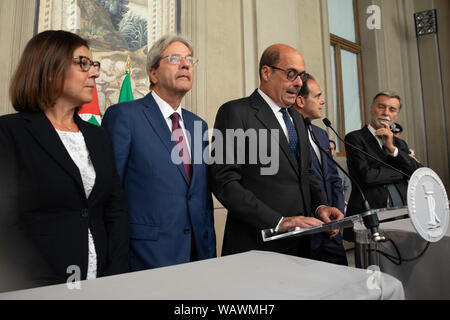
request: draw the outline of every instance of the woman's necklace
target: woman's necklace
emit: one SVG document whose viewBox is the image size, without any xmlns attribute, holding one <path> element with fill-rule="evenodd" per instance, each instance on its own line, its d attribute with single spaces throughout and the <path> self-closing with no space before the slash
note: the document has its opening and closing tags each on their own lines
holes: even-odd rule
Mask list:
<svg viewBox="0 0 450 320">
<path fill-rule="evenodd" d="M 55 122 L 57 121 L 51 120 L 51 122 L 55 129 L 63 131 L 68 131 L 66 130 L 73 132 L 77 132 L 78 130 L 76 123 L 73 122 L 71 125 L 62 124 Z"/>
</svg>

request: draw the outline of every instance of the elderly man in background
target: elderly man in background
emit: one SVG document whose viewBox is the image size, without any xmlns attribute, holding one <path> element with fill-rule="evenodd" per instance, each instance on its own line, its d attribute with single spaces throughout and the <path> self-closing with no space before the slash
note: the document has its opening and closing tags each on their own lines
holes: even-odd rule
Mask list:
<svg viewBox="0 0 450 320">
<path fill-rule="evenodd" d="M 406 142 L 394 136 L 391 127 L 395 121 L 401 109 L 401 101 L 399 95 L 387 91 L 376 94 L 370 107 L 371 120 L 369 125 L 359 130 L 353 131 L 346 135 L 345 141 L 355 146 L 376 158 L 391 165 L 406 174 L 405 175 L 369 157 L 352 147 L 347 147 L 347 162 L 350 174 L 359 184 L 371 208 L 397 207 L 406 205 L 406 196 L 408 181 L 407 175 L 411 174 L 422 165 L 409 156 L 409 149 Z M 364 211 L 363 199 L 357 188 L 353 186 L 346 215 L 358 214 Z M 343 238 L 349 241 L 354 241 L 353 230 L 345 229 Z"/>
</svg>

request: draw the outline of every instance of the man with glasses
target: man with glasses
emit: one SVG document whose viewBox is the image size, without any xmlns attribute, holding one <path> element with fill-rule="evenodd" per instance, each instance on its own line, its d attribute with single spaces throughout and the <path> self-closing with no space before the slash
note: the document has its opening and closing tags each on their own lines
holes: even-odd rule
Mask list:
<svg viewBox="0 0 450 320">
<path fill-rule="evenodd" d="M 408 155 L 409 149 L 406 143 L 395 137 L 391 129 L 401 109 L 401 101 L 399 95 L 387 91 L 376 94 L 370 107 L 371 120 L 369 125 L 346 135 L 345 141 L 400 170 L 410 176 L 421 165 Z M 407 204 L 406 196 L 408 181 L 406 176 L 363 154 L 354 148 L 346 146 L 347 162 L 350 175 L 359 183 L 366 199 L 372 209 L 403 206 Z M 347 215 L 357 214 L 365 211 L 363 200 L 358 188 L 353 186 L 347 210 Z M 344 238 L 348 241 L 354 241 L 354 232 L 350 229 L 344 229 Z"/>
<path fill-rule="evenodd" d="M 225 103 L 218 111 L 215 123 L 215 131 L 213 135 L 213 157 L 216 161 L 210 167 L 213 189 L 215 195 L 228 211 L 223 243 L 222 255 L 232 254 L 252 250 L 265 250 L 306 257 L 310 256 L 309 238 L 305 236 L 268 242 L 262 242 L 261 229 L 273 228 L 280 232 L 292 231 L 297 227 L 306 228 L 322 224 L 331 220 L 343 218 L 343 214 L 336 208 L 326 206 L 326 199 L 311 168 L 308 138 L 303 117 L 291 108 L 302 85 L 302 77 L 305 73 L 305 65 L 302 55 L 295 49 L 283 44 L 275 44 L 266 49 L 261 57 L 259 70 L 261 85 L 251 96 Z M 256 137 L 256 140 L 235 147 L 236 153 L 228 146 L 234 142 L 229 139 L 232 131 L 248 133 L 248 137 Z M 267 149 L 276 163 L 276 170 L 269 174 L 264 170 L 268 163 L 259 154 L 251 154 L 256 151 L 255 145 L 260 149 Z M 221 136 L 226 138 L 221 149 L 218 142 Z M 219 162 L 216 157 L 222 153 L 225 161 Z M 239 161 L 237 154 L 244 154 L 245 161 Z M 339 230 L 330 231 L 330 236 L 335 236 Z M 251 163 L 250 159 L 257 159 L 256 163 Z"/>
<path fill-rule="evenodd" d="M 112 137 L 117 167 L 126 194 L 130 220 L 130 268 L 134 271 L 183 263 L 216 257 L 216 243 L 214 227 L 212 198 L 208 183 L 208 168 L 203 157 L 203 150 L 208 149 L 208 142 L 201 139 L 207 130 L 206 122 L 180 106 L 182 99 L 192 87 L 196 60 L 193 56 L 193 49 L 187 41 L 177 36 L 165 36 L 157 41 L 150 49 L 147 56 L 147 69 L 149 76 L 151 93 L 141 99 L 112 106 L 107 109 L 102 124 L 110 133 Z"/>
</svg>

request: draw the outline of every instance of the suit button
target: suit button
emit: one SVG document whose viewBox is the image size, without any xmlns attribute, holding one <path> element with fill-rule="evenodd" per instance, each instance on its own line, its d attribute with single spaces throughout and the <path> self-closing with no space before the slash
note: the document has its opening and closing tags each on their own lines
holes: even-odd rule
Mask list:
<svg viewBox="0 0 450 320">
<path fill-rule="evenodd" d="M 83 208 L 81 211 L 81 215 L 83 218 L 87 218 L 88 216 L 88 210 L 87 208 Z"/>
<path fill-rule="evenodd" d="M 191 200 L 192 198 L 191 194 L 190 196 L 189 194 L 187 197 L 188 200 Z"/>
<path fill-rule="evenodd" d="M 185 228 L 184 230 L 184 234 L 189 234 L 190 233 L 190 229 L 189 228 Z"/>
</svg>

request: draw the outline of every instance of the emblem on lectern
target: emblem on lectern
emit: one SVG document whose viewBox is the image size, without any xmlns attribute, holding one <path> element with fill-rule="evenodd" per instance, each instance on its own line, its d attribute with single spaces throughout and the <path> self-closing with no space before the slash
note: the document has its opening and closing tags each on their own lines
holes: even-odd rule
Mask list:
<svg viewBox="0 0 450 320">
<path fill-rule="evenodd" d="M 449 221 L 449 206 L 447 194 L 444 186 L 438 175 L 432 170 L 428 168 L 420 168 L 414 172 L 410 179 L 408 187 L 407 198 L 409 213 L 412 223 L 417 232 L 426 240 L 432 242 L 437 242 L 446 234 Z"/>
<path fill-rule="evenodd" d="M 435 209 L 436 209 L 436 202 L 434 196 L 433 198 L 434 190 L 433 183 L 428 182 L 424 182 L 422 186 L 424 190 L 425 196 L 426 202 L 427 200 L 428 218 L 429 218 L 428 223 L 428 229 L 435 229 L 440 227 L 440 220 L 437 216 Z"/>
</svg>

